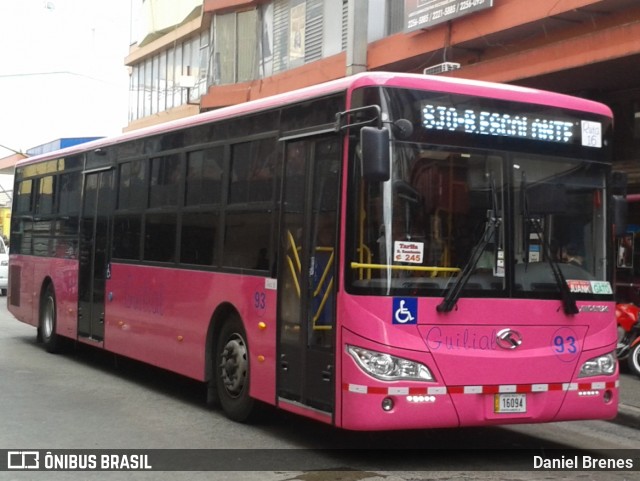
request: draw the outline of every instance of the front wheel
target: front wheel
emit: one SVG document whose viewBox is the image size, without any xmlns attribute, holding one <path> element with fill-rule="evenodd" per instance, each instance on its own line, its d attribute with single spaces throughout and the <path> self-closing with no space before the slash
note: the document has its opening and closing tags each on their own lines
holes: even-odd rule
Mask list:
<svg viewBox="0 0 640 481">
<path fill-rule="evenodd" d="M 632 373 L 636 375 L 636 376 L 640 376 L 640 342 L 632 347 L 630 351 L 627 359 L 629 367 Z"/>
<path fill-rule="evenodd" d="M 61 343 L 61 338 L 56 334 L 57 318 L 57 314 L 55 294 L 52 286 L 48 285 L 42 297 L 40 309 L 39 332 L 39 336 L 46 350 L 51 353 L 55 353 L 60 351 Z"/>
<path fill-rule="evenodd" d="M 220 403 L 226 416 L 234 421 L 242 422 L 248 421 L 254 410 L 255 401 L 249 395 L 249 374 L 250 370 L 249 355 L 249 347 L 246 340 L 246 335 L 242 323 L 238 317 L 234 316 L 226 320 L 221 330 L 216 343 L 215 363 L 216 375 L 216 386 Z"/>
</svg>

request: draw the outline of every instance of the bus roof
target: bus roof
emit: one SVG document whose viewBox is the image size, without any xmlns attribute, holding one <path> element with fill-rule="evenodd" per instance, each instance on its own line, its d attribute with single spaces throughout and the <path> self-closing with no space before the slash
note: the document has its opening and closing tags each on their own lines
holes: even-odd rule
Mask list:
<svg viewBox="0 0 640 481">
<path fill-rule="evenodd" d="M 129 141 L 178 130 L 210 122 L 266 110 L 343 91 L 348 91 L 367 86 L 381 86 L 428 90 L 514 101 L 562 108 L 612 117 L 612 112 L 606 105 L 577 97 L 512 85 L 448 77 L 388 72 L 366 72 L 297 90 L 219 109 L 109 137 L 28 158 L 18 162 L 17 167 L 46 160 L 72 155 Z"/>
</svg>

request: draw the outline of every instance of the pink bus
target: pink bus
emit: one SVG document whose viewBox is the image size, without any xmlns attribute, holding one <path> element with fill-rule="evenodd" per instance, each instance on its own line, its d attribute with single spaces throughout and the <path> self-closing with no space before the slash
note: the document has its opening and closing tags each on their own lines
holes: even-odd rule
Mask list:
<svg viewBox="0 0 640 481">
<path fill-rule="evenodd" d="M 8 306 L 17 319 L 37 327 L 38 339 L 53 353 L 71 340 L 157 366 L 208 384 L 209 401 L 219 404 L 230 419 L 246 421 L 260 402 L 346 429 L 381 430 L 547 422 L 615 417 L 619 398 L 612 274 L 614 197 L 611 169 L 612 118 L 609 108 L 591 101 L 519 87 L 437 77 L 371 72 L 27 159 L 16 167 L 12 223 Z"/>
</svg>

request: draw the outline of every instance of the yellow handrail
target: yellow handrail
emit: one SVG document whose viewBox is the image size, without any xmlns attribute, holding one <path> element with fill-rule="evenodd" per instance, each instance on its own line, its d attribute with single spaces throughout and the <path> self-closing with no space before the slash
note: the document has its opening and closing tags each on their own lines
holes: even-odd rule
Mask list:
<svg viewBox="0 0 640 481">
<path fill-rule="evenodd" d="M 395 265 L 381 264 L 368 264 L 356 262 L 351 262 L 351 269 L 377 269 L 384 270 L 388 269 L 393 270 L 419 271 L 424 272 L 443 272 L 456 273 L 461 271 L 461 268 L 447 267 L 425 266 Z"/>
<path fill-rule="evenodd" d="M 290 244 L 291 247 L 295 257 L 296 265 L 299 272 L 301 269 L 301 264 L 298 253 L 298 249 L 294 238 L 293 235 L 289 229 L 287 232 Z"/>
<path fill-rule="evenodd" d="M 300 285 L 294 264 L 290 256 L 287 256 L 287 260 L 291 274 L 292 279 L 298 296 L 299 299 L 301 295 Z"/>
<path fill-rule="evenodd" d="M 325 305 L 332 292 L 333 285 L 334 281 L 333 277 L 329 277 L 334 261 L 334 249 L 331 247 L 324 247 L 318 246 L 316 248 L 316 252 L 321 252 L 330 253 L 330 256 L 324 268 L 324 270 L 316 288 L 313 294 L 314 298 L 320 295 L 322 291 L 322 288 L 328 279 L 328 284 L 322 298 L 320 303 L 312 320 L 312 330 L 328 330 L 333 329 L 331 325 L 318 326 L 316 324 L 320 317 L 325 307 Z"/>
<path fill-rule="evenodd" d="M 317 247 L 316 250 L 318 252 L 330 252 L 331 254 L 324 269 L 323 273 L 319 281 L 316 289 L 313 293 L 314 298 L 319 294 L 324 283 L 331 270 L 334 259 L 334 255 L 333 248 L 329 248 Z M 331 278 L 331 282 L 334 280 Z"/>
<path fill-rule="evenodd" d="M 324 325 L 318 326 L 316 324 L 321 314 L 325 307 L 325 305 L 329 297 L 332 293 L 333 283 L 333 278 L 331 278 L 327 287 L 327 289 L 324 294 L 320 304 L 313 319 L 313 323 L 312 330 L 331 330 L 333 326 L 331 325 Z"/>
<path fill-rule="evenodd" d="M 360 262 L 364 261 L 363 257 L 366 256 L 369 264 L 373 258 L 371 251 L 367 245 L 361 244 L 358 250 L 360 257 Z M 369 269 L 366 274 L 367 280 L 371 280 L 371 270 Z M 361 269 L 359 275 L 361 281 L 364 277 L 364 270 Z"/>
</svg>

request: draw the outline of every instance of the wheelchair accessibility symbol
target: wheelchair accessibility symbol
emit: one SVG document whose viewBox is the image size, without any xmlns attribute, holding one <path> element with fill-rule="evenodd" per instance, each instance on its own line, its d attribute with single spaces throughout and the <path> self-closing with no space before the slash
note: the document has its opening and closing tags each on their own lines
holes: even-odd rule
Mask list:
<svg viewBox="0 0 640 481">
<path fill-rule="evenodd" d="M 392 324 L 417 324 L 417 298 L 393 298 L 393 317 Z"/>
</svg>

